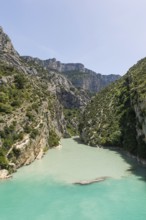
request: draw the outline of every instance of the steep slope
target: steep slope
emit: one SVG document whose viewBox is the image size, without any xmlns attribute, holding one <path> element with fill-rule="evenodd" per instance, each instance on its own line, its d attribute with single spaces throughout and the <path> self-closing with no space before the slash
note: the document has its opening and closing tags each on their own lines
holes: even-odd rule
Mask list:
<svg viewBox="0 0 146 220">
<path fill-rule="evenodd" d="M 60 104 L 56 98 L 47 90 L 47 83 L 33 77 L 25 75 L 25 74 L 15 69 L 11 69 L 4 65 L 0 65 L 0 74 L 2 78 L 0 86 L 0 167 L 3 169 L 14 170 L 19 167 L 25 164 L 28 164 L 50 147 L 58 145 L 60 138 L 64 131 L 64 118 Z"/>
<path fill-rule="evenodd" d="M 1 26 L 0 27 L 0 62 L 5 64 L 7 66 L 11 67 L 15 67 L 16 69 L 25 73 L 27 73 L 27 68 L 23 66 L 22 61 L 21 63 L 21 59 L 18 53 L 14 48 L 10 39 L 7 35 L 8 34 L 5 34 Z"/>
<path fill-rule="evenodd" d="M 59 144 L 59 141 L 62 136 L 70 136 L 72 132 L 76 132 L 76 127 L 78 122 L 76 113 L 86 105 L 86 103 L 89 99 L 84 93 L 84 91 L 79 91 L 63 76 L 59 74 L 54 70 L 49 71 L 38 65 L 30 64 L 22 59 L 15 50 L 8 36 L 4 33 L 2 28 L 0 28 L 0 178 L 3 178 L 21 166 L 31 163 L 36 158 L 40 158 L 44 153 L 48 149 Z M 68 120 L 68 113 L 73 116 Z M 75 115 L 71 113 L 75 111 Z"/>
<path fill-rule="evenodd" d="M 76 88 L 80 88 L 85 90 L 89 92 L 94 94 L 98 92 L 105 87 L 115 81 L 119 79 L 121 77 L 118 75 L 112 75 L 114 74 L 108 75 L 96 74 L 95 72 L 89 71 L 82 72 L 80 71 L 68 71 L 63 73 L 72 83 Z"/>
<path fill-rule="evenodd" d="M 29 56 L 25 56 L 21 57 L 27 62 L 30 63 L 32 62 L 41 66 L 47 70 L 53 70 L 57 71 L 65 76 L 71 81 L 73 85 L 77 88 L 83 89 L 91 93 L 95 93 L 100 91 L 100 90 L 108 85 L 113 82 L 120 78 L 120 75 L 112 75 L 114 74 L 108 75 L 103 75 L 98 73 L 98 74 L 93 71 L 86 68 L 85 68 L 83 64 L 77 63 L 70 63 L 66 64 L 59 62 L 61 61 L 56 61 L 56 59 L 55 58 L 46 60 L 41 60 L 37 58 L 33 58 Z"/>
<path fill-rule="evenodd" d="M 9 37 L 5 34 L 1 26 L 0 27 L 0 54 L 2 54 L 4 58 L 5 57 L 13 57 L 15 59 L 19 60 L 19 55 L 14 48 Z M 3 60 L 6 61 L 6 60 L 7 59 Z"/>
<path fill-rule="evenodd" d="M 31 75 L 39 76 L 40 77 L 48 83 L 48 90 L 58 99 L 60 103 L 63 107 L 63 113 L 65 118 L 65 122 L 66 132 L 63 133 L 64 137 L 67 137 L 78 134 L 78 120 L 80 112 L 81 112 L 88 102 L 89 100 L 89 95 L 85 91 L 81 89 L 79 90 L 75 87 L 72 84 L 67 78 L 58 72 L 54 70 L 49 70 L 39 64 L 35 59 L 31 58 L 31 60 L 27 60 L 22 58 L 23 62 L 29 71 Z"/>
<path fill-rule="evenodd" d="M 80 135 L 82 140 L 86 143 L 95 146 L 99 145 L 114 146 L 118 146 L 122 147 L 126 150 L 135 155 L 142 158 L 146 158 L 146 58 L 144 58 L 135 65 L 128 71 L 126 75 L 116 82 L 106 88 L 97 94 L 95 98 L 91 100 L 91 103 L 87 106 L 81 119 L 80 128 Z"/>
<path fill-rule="evenodd" d="M 23 57 L 21 57 L 22 60 L 25 65 L 29 71 L 30 74 L 36 75 L 40 77 L 44 80 L 48 82 L 48 86 L 50 91 L 57 96 L 62 105 L 66 108 L 72 109 L 73 108 L 81 108 L 85 106 L 89 100 L 89 98 L 87 94 L 84 90 L 79 90 L 76 88 L 74 86 L 67 78 L 55 70 L 47 69 L 42 65 L 34 59 L 33 58 L 27 59 Z"/>
</svg>

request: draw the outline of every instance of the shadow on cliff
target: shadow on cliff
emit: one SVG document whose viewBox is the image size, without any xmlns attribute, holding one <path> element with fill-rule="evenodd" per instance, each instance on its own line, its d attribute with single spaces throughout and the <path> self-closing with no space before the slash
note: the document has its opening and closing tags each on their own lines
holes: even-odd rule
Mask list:
<svg viewBox="0 0 146 220">
<path fill-rule="evenodd" d="M 79 144 L 84 144 L 81 140 L 79 136 L 75 136 L 77 137 L 73 137 L 73 140 Z"/>
<path fill-rule="evenodd" d="M 127 154 L 123 149 L 117 148 L 105 147 L 105 149 L 107 149 L 111 151 L 112 151 L 120 156 L 124 161 L 130 165 L 130 167 L 127 171 L 127 175 L 129 173 L 130 175 L 130 173 L 139 177 L 138 179 L 142 181 L 145 181 L 146 183 L 146 166 L 144 166 L 137 162 L 135 158 L 131 158 L 133 157 L 128 155 Z M 74 137 L 73 140 L 79 144 L 84 144 L 79 137 Z M 119 165 L 117 164 L 116 164 L 117 166 Z M 90 147 L 92 147 L 91 145 Z"/>
</svg>

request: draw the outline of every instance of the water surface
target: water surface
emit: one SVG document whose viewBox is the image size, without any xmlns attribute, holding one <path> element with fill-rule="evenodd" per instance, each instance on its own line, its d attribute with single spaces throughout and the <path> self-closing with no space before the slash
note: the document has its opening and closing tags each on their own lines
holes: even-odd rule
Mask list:
<svg viewBox="0 0 146 220">
<path fill-rule="evenodd" d="M 55 149 L 49 150 L 45 157 L 42 160 L 36 161 L 29 166 L 21 168 L 14 176 L 11 180 L 0 182 L 0 220 L 68 220 L 97 220 L 146 220 L 146 191 L 145 172 L 145 168 L 140 168 L 137 164 L 122 156 L 120 153 L 104 149 L 94 148 L 78 143 L 71 139 L 62 139 L 62 149 Z M 102 182 L 84 186 L 76 185 L 71 183 L 81 180 L 88 180 L 96 178 L 101 176 L 109 176 L 110 178 Z M 130 171 L 131 165 L 134 166 L 134 170 Z"/>
</svg>

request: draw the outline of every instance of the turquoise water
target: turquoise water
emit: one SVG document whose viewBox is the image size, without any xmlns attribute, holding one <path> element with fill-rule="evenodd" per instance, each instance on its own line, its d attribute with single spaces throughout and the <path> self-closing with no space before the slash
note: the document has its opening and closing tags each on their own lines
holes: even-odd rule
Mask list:
<svg viewBox="0 0 146 220">
<path fill-rule="evenodd" d="M 73 220 L 127 220 L 146 220 L 146 192 L 145 169 L 139 167 L 131 161 L 124 157 L 119 153 L 107 150 L 94 148 L 79 144 L 71 139 L 62 140 L 63 149 L 50 149 L 47 154 L 42 160 L 36 161 L 29 166 L 20 169 L 11 180 L 0 182 L 0 220 Z M 76 181 L 95 178 L 100 176 L 109 176 L 110 178 L 102 182 L 84 186 L 71 184 Z M 134 170 L 131 172 L 127 170 L 134 165 Z"/>
</svg>

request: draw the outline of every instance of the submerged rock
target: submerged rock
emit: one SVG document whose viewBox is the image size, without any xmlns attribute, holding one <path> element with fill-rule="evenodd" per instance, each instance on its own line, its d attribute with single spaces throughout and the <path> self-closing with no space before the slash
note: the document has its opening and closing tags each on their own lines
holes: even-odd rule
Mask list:
<svg viewBox="0 0 146 220">
<path fill-rule="evenodd" d="M 103 181 L 107 179 L 109 177 L 98 177 L 98 178 L 91 180 L 85 180 L 77 182 L 72 183 L 74 184 L 83 185 L 88 185 L 94 183 Z"/>
</svg>

